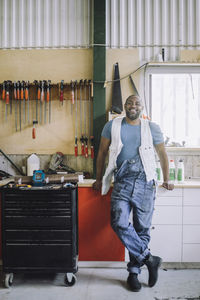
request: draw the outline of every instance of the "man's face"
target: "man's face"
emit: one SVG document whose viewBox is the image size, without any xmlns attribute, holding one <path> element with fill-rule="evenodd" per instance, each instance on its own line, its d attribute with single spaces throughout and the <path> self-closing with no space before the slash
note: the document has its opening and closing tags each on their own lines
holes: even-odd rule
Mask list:
<svg viewBox="0 0 200 300">
<path fill-rule="evenodd" d="M 143 107 L 141 99 L 137 97 L 132 97 L 127 100 L 126 101 L 124 108 L 125 107 L 126 116 L 131 120 L 134 120 L 138 118 L 139 118 L 140 114 L 143 109 Z"/>
</svg>

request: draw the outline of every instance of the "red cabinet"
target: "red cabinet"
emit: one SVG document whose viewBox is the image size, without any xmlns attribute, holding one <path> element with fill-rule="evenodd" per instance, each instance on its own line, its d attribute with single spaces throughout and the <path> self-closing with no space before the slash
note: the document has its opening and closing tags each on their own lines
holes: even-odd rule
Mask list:
<svg viewBox="0 0 200 300">
<path fill-rule="evenodd" d="M 100 192 L 95 191 L 89 187 L 79 187 L 78 190 L 79 196 L 78 194 L 79 206 L 78 210 L 79 214 L 79 260 L 84 261 L 124 261 L 125 255 L 125 249 L 121 242 L 113 230 L 110 225 L 110 191 L 106 196 L 101 196 Z"/>
</svg>

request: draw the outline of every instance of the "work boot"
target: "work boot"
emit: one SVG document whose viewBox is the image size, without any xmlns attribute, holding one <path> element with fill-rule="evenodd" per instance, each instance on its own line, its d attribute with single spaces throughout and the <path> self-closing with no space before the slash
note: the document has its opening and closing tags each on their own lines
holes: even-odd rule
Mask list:
<svg viewBox="0 0 200 300">
<path fill-rule="evenodd" d="M 127 279 L 127 283 L 132 291 L 137 292 L 141 289 L 141 284 L 138 279 L 138 277 L 137 279 L 138 274 L 132 273 L 130 273 Z"/>
<path fill-rule="evenodd" d="M 147 266 L 149 274 L 149 279 L 148 284 L 151 288 L 152 287 L 156 284 L 158 277 L 158 270 L 161 265 L 162 261 L 162 259 L 161 258 L 157 256 L 152 256 L 150 253 L 148 257 L 148 258 L 144 260 L 144 264 Z"/>
</svg>

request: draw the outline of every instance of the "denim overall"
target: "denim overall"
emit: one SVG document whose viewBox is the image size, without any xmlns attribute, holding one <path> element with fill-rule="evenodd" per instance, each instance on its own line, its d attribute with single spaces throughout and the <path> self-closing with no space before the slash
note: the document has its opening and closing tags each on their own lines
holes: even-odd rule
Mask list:
<svg viewBox="0 0 200 300">
<path fill-rule="evenodd" d="M 143 261 L 150 252 L 148 248 L 148 244 L 150 240 L 150 229 L 154 206 L 156 189 L 155 182 L 154 180 L 147 182 L 146 177 L 140 157 L 136 156 L 134 159 L 126 160 L 123 162 L 119 169 L 116 170 L 114 174 L 114 185 L 111 197 L 111 226 L 129 252 L 130 261 L 127 266 L 128 272 L 138 274 L 141 272 L 140 268 L 143 264 Z M 130 213 L 132 210 L 132 225 L 129 219 Z"/>
</svg>

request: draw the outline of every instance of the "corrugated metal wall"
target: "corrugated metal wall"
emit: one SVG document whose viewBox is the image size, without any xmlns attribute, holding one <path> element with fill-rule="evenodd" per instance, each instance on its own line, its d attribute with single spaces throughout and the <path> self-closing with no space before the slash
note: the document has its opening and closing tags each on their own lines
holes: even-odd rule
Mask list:
<svg viewBox="0 0 200 300">
<path fill-rule="evenodd" d="M 165 59 L 168 61 L 173 61 L 178 60 L 180 49 L 200 49 L 200 0 L 108 0 L 106 3 L 107 14 L 106 18 L 107 26 L 106 45 L 112 48 L 135 47 L 139 47 L 140 55 L 140 60 L 150 61 L 154 60 L 158 60 L 158 55 L 164 47 L 165 51 Z"/>
<path fill-rule="evenodd" d="M 179 53 L 180 49 L 200 49 L 200 0 L 106 0 L 106 43 L 107 47 L 117 48 L 130 47 L 138 47 L 140 52 L 140 60 L 150 61 L 157 60 L 162 48 L 165 48 L 165 59 L 168 61 L 175 61 L 179 59 Z M 92 46 L 93 24 L 92 20 L 93 0 L 0 0 L 0 48 L 55 48 L 88 47 Z"/>
<path fill-rule="evenodd" d="M 0 48 L 6 49 L 9 48 L 42 48 L 89 47 L 91 43 L 91 36 L 92 24 L 91 20 L 92 2 L 91 0 L 0 0 Z"/>
</svg>

